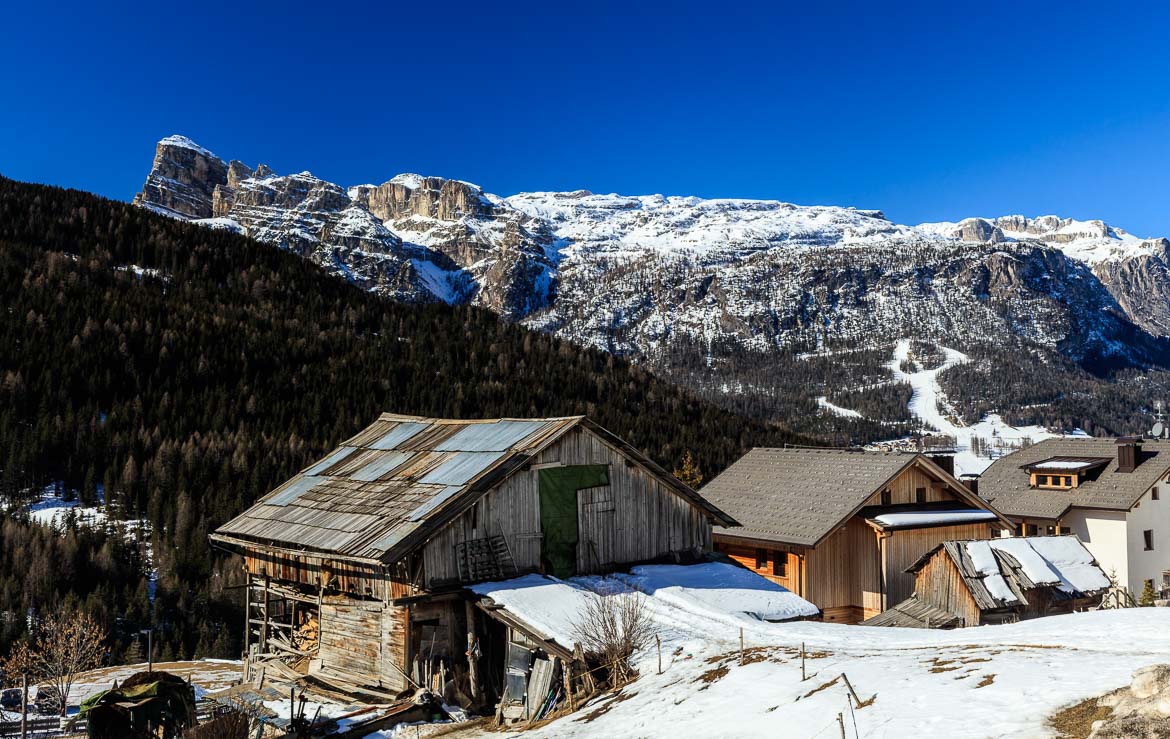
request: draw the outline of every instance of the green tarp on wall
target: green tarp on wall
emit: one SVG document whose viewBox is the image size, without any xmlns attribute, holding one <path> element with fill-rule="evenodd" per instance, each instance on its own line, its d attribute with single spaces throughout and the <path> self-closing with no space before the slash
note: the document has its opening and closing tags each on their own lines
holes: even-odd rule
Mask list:
<svg viewBox="0 0 1170 739">
<path fill-rule="evenodd" d="M 608 485 L 608 465 L 573 465 L 538 470 L 543 542 L 543 558 L 553 575 L 563 578 L 576 574 L 576 550 L 578 539 L 578 519 L 577 490 Z"/>
</svg>

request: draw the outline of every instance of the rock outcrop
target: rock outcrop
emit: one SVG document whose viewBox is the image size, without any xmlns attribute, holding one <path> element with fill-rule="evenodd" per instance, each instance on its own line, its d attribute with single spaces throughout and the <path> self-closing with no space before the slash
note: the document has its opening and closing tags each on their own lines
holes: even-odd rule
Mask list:
<svg viewBox="0 0 1170 739">
<path fill-rule="evenodd" d="M 151 171 L 141 191 L 132 202 L 167 214 L 190 218 L 207 218 L 213 215 L 212 201 L 216 187 L 227 182 L 227 167 L 224 162 L 209 151 L 183 136 L 169 136 L 158 143 Z"/>
</svg>

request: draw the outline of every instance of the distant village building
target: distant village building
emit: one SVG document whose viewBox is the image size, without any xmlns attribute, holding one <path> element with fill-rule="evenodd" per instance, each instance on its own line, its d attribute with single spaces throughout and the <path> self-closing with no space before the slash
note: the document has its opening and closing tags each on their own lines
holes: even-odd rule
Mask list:
<svg viewBox="0 0 1170 739">
<path fill-rule="evenodd" d="M 948 628 L 1002 623 L 1081 610 L 1098 605 L 1110 582 L 1091 554 L 1075 536 L 1005 538 L 971 541 L 946 541 L 928 552 L 906 571 L 915 575 L 915 594 L 863 623 L 868 626 L 893 626 L 923 628 Z"/>
<path fill-rule="evenodd" d="M 1170 441 L 1126 437 L 1118 438 L 1060 438 L 1045 440 L 995 461 L 978 480 L 979 493 L 1013 521 L 1015 534 L 1025 535 L 1073 533 L 1079 537 L 1101 566 L 1137 599 L 1148 584 L 1156 591 L 1170 592 L 1170 499 Z"/>
<path fill-rule="evenodd" d="M 912 595 L 915 576 L 904 571 L 924 554 L 947 540 L 990 538 L 993 528 L 1010 526 L 1010 522 L 950 474 L 950 458 L 941 458 L 941 464 L 922 454 L 817 449 L 757 448 L 748 453 L 702 489 L 705 497 L 737 519 L 741 527 L 716 526 L 713 533 L 716 549 L 821 607 L 826 621 L 857 623 Z"/>
<path fill-rule="evenodd" d="M 621 439 L 584 417 L 463 421 L 383 414 L 377 421 L 216 530 L 211 539 L 243 554 L 248 575 L 246 630 L 250 679 L 267 666 L 272 677 L 312 674 L 318 683 L 374 699 L 415 685 L 443 692 L 452 686 L 483 701 L 496 697 L 514 658 L 531 662 L 536 652 L 572 663 L 576 655 L 512 612 L 483 600 L 467 586 L 540 572 L 560 576 L 608 572 L 631 563 L 697 561 L 712 549 L 711 525 L 734 526 L 735 521 Z M 547 683 L 554 672 L 544 668 L 539 677 Z"/>
</svg>

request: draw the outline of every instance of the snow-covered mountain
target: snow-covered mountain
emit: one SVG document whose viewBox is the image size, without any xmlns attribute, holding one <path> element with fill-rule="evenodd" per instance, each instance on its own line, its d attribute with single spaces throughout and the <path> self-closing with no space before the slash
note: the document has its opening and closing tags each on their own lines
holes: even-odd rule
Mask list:
<svg viewBox="0 0 1170 739">
<path fill-rule="evenodd" d="M 153 167 L 135 203 L 169 215 L 239 231 L 298 253 L 364 287 L 404 300 L 479 304 L 526 325 L 635 359 L 677 378 L 678 365 L 704 366 L 731 389 L 751 384 L 739 371 L 744 353 L 758 358 L 827 346 L 876 347 L 908 337 L 928 338 L 952 346 L 1021 343 L 1082 363 L 1161 363 L 1164 349 L 1159 337 L 1170 336 L 1170 241 L 1136 237 L 1101 222 L 1015 216 L 909 226 L 892 223 L 880 211 L 766 201 L 687 197 L 598 195 L 586 191 L 523 193 L 502 199 L 459 180 L 401 173 L 380 185 L 337 186 L 306 173 L 280 176 L 266 167 L 225 161 L 188 139 L 175 135 L 159 142 Z"/>
</svg>

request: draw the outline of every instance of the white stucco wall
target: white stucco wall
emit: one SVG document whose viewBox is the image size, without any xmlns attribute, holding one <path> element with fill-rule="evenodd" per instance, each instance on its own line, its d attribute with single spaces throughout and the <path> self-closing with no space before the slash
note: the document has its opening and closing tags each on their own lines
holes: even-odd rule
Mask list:
<svg viewBox="0 0 1170 739">
<path fill-rule="evenodd" d="M 1067 527 L 1078 536 L 1107 575 L 1114 576 L 1119 584 L 1129 586 L 1132 591 L 1130 568 L 1128 533 L 1129 526 L 1125 512 L 1081 509 L 1072 509 L 1061 521 L 1062 526 Z"/>
<path fill-rule="evenodd" d="M 1127 526 L 1128 530 L 1129 588 L 1135 598 L 1140 597 L 1146 579 L 1152 579 L 1156 590 L 1161 587 L 1163 571 L 1170 570 L 1170 484 L 1163 480 L 1157 487 L 1160 492 L 1159 500 L 1152 500 L 1151 492 L 1147 491 L 1136 506 L 1129 512 Z M 1153 530 L 1153 549 L 1149 551 L 1144 550 L 1144 530 Z"/>
</svg>

